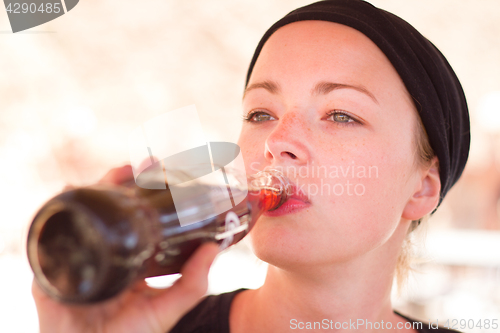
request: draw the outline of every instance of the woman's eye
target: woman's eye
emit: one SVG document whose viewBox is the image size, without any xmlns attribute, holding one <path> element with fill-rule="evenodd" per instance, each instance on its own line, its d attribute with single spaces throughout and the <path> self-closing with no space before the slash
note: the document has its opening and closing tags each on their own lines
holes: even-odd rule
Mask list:
<svg viewBox="0 0 500 333">
<path fill-rule="evenodd" d="M 275 118 L 268 114 L 264 112 L 259 111 L 257 112 L 253 112 L 249 114 L 245 117 L 244 118 L 245 121 L 254 122 L 262 122 L 264 121 L 275 120 Z"/>
<path fill-rule="evenodd" d="M 328 120 L 330 120 L 335 122 L 344 124 L 349 123 L 355 123 L 356 121 L 354 118 L 342 112 L 336 111 L 328 115 L 327 121 Z"/>
</svg>

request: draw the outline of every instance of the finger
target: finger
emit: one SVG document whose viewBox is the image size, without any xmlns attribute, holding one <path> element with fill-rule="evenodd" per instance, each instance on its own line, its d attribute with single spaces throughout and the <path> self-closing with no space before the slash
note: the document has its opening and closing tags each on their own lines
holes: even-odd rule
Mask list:
<svg viewBox="0 0 500 333">
<path fill-rule="evenodd" d="M 134 172 L 131 165 L 128 164 L 121 167 L 111 169 L 101 180 L 101 182 L 105 182 L 115 184 L 122 184 L 129 181 L 134 180 Z M 159 161 L 155 156 L 151 156 L 151 157 L 143 160 L 140 165 L 138 169 L 134 170 L 139 173 L 140 173 L 153 164 Z"/>
<path fill-rule="evenodd" d="M 66 184 L 62 191 L 64 192 L 72 190 L 76 188 L 74 185 L 72 185 L 68 184 L 67 186 Z"/>
<path fill-rule="evenodd" d="M 150 157 L 143 160 L 139 166 L 137 170 L 139 171 L 139 173 L 143 171 L 149 167 L 153 164 L 159 161 L 155 156 L 151 155 Z"/>
<path fill-rule="evenodd" d="M 132 167 L 129 165 L 124 165 L 124 166 L 116 168 L 109 170 L 107 174 L 99 180 L 99 183 L 113 184 L 118 185 L 128 181 L 134 178 L 132 170 Z"/>
<path fill-rule="evenodd" d="M 34 279 L 32 283 L 32 293 L 35 303 L 38 316 L 39 328 L 39 333 L 54 332 L 59 332 L 58 327 L 61 321 L 61 317 L 64 311 L 62 305 L 52 299 L 45 293 Z"/>
<path fill-rule="evenodd" d="M 169 316 L 161 316 L 165 328 L 171 324 L 175 324 L 181 317 L 195 306 L 206 293 L 208 286 L 208 274 L 212 263 L 219 251 L 219 246 L 215 243 L 207 243 L 200 246 L 182 268 L 181 271 L 182 277 L 175 282 L 173 286 L 167 289 L 160 295 L 154 298 L 154 302 L 157 308 L 160 313 L 169 313 Z"/>
<path fill-rule="evenodd" d="M 46 295 L 41 289 L 35 279 L 33 279 L 32 284 L 32 294 L 36 302 L 46 297 Z"/>
</svg>

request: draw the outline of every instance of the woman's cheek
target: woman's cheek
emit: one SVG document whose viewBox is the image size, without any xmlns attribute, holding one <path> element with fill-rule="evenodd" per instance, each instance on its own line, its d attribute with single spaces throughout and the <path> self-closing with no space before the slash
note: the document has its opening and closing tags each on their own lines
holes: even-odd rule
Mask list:
<svg viewBox="0 0 500 333">
<path fill-rule="evenodd" d="M 397 189 L 394 185 L 391 175 L 395 170 L 386 164 L 378 163 L 373 161 L 365 165 L 357 165 L 355 172 L 350 174 L 351 177 L 338 178 L 331 182 L 332 193 L 327 196 L 328 200 L 321 200 L 325 207 L 330 207 L 324 216 L 328 216 L 344 225 L 344 236 L 356 243 L 371 248 L 385 241 L 391 234 L 399 221 L 398 212 L 401 199 Z"/>
<path fill-rule="evenodd" d="M 250 136 L 242 132 L 242 133 L 238 142 L 244 161 L 247 173 L 250 174 L 255 173 L 263 169 L 264 165 L 263 166 L 264 160 L 263 161 L 264 153 L 264 143 L 260 141 L 259 136 L 255 135 Z"/>
</svg>

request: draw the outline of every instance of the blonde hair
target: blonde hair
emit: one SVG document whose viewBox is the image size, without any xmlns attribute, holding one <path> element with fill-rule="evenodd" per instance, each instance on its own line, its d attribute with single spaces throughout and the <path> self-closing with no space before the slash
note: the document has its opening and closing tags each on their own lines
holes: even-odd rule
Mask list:
<svg viewBox="0 0 500 333">
<path fill-rule="evenodd" d="M 420 224 L 425 223 L 429 218 L 431 214 L 430 213 L 418 220 L 413 220 L 409 226 L 407 235 L 404 241 L 397 260 L 395 275 L 398 288 L 398 291 L 401 292 L 409 273 L 413 270 L 412 266 L 414 259 L 414 251 L 415 245 L 412 239 L 412 234 Z M 413 139 L 415 147 L 415 166 L 428 166 L 435 155 L 435 154 L 430 144 L 427 133 L 421 119 L 417 112 L 415 110 L 417 121 L 414 138 Z"/>
</svg>

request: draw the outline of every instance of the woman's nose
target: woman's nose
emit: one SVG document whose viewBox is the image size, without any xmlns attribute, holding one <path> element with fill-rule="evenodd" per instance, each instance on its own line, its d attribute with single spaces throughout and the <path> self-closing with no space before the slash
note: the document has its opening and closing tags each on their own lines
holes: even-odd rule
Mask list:
<svg viewBox="0 0 500 333">
<path fill-rule="evenodd" d="M 287 113 L 281 117 L 277 125 L 269 135 L 265 142 L 265 149 L 264 154 L 267 161 L 271 164 L 285 164 L 290 163 L 299 165 L 306 164 L 310 157 L 310 152 L 308 146 L 308 140 L 310 128 L 307 123 L 307 120 L 299 114 L 295 113 Z"/>
</svg>

